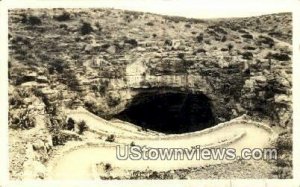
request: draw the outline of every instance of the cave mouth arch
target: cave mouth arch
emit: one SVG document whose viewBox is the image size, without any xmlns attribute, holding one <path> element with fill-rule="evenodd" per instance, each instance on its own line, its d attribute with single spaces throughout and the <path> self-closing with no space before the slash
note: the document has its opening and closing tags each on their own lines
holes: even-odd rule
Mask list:
<svg viewBox="0 0 300 187">
<path fill-rule="evenodd" d="M 125 109 L 114 117 L 134 124 L 140 126 L 144 129 L 148 129 L 168 134 L 177 134 L 197 131 L 214 126 L 216 122 L 212 105 L 210 99 L 202 93 L 193 93 L 175 92 L 159 93 L 143 93 L 137 94 Z"/>
</svg>

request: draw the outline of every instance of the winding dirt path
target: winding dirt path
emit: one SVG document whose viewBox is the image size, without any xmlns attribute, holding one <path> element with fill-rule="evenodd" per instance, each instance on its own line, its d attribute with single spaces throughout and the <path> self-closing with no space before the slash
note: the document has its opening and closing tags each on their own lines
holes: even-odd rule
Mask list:
<svg viewBox="0 0 300 187">
<path fill-rule="evenodd" d="M 165 170 L 176 169 L 191 167 L 197 167 L 207 165 L 220 164 L 230 162 L 229 160 L 199 160 L 195 159 L 191 160 L 146 160 L 118 160 L 116 157 L 116 145 L 133 141 L 130 137 L 123 137 L 119 139 L 117 138 L 117 142 L 107 146 L 101 146 L 99 141 L 99 146 L 84 146 L 68 152 L 55 161 L 55 165 L 51 169 L 51 179 L 93 179 L 94 174 L 92 170 L 93 166 L 99 163 L 109 163 L 114 167 L 127 170 L 142 170 L 149 169 L 161 171 Z M 238 157 L 243 148 L 263 148 L 268 146 L 275 134 L 269 128 L 264 125 L 250 121 L 240 120 L 237 119 L 224 124 L 220 124 L 210 129 L 204 130 L 204 133 L 200 131 L 198 132 L 190 133 L 179 135 L 165 135 L 155 136 L 156 138 L 144 136 L 139 140 L 134 140 L 137 145 L 151 147 L 165 147 L 188 148 L 192 146 L 200 145 L 202 147 L 214 147 L 214 145 L 225 148 L 235 148 Z M 81 113 L 80 118 L 84 117 L 88 125 L 91 120 L 94 124 L 107 130 L 108 123 L 103 124 L 102 120 L 95 123 L 93 116 Z M 120 131 L 123 131 L 127 127 L 125 123 Z M 116 131 L 117 127 L 111 127 L 111 130 Z M 132 130 L 132 126 L 128 129 Z"/>
</svg>

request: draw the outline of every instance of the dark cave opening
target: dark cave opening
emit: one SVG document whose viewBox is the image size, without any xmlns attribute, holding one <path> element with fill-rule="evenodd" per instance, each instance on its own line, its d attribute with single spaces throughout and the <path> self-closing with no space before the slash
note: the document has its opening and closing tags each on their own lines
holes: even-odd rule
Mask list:
<svg viewBox="0 0 300 187">
<path fill-rule="evenodd" d="M 175 93 L 167 93 L 153 94 L 141 93 L 134 97 L 132 101 L 127 108 L 120 113 L 115 116 L 117 118 L 122 120 L 127 121 L 140 126 L 144 129 L 148 129 L 168 134 L 177 134 L 196 131 L 204 129 L 216 125 L 215 120 L 211 103 L 209 98 L 202 94 L 184 93 L 177 92 Z"/>
</svg>

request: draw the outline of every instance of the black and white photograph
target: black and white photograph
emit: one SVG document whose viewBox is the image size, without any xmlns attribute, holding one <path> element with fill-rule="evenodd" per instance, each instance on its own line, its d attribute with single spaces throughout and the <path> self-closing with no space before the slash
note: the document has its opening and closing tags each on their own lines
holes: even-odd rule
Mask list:
<svg viewBox="0 0 300 187">
<path fill-rule="evenodd" d="M 292 8 L 268 4 L 268 0 L 258 3 L 247 1 L 241 10 L 234 7 L 228 8 L 215 5 L 201 7 L 201 3 L 193 5 L 187 1 L 160 0 L 150 5 L 149 1 L 142 2 L 113 0 L 101 6 L 81 6 L 77 3 L 73 8 L 68 6 L 28 7 L 7 8 L 7 77 L 8 93 L 7 126 L 7 135 L 8 181 L 99 181 L 107 180 L 116 182 L 145 180 L 184 181 L 254 179 L 259 180 L 264 179 L 291 180 L 295 179 L 295 147 L 294 143 L 295 130 L 294 104 L 296 97 L 294 91 L 294 54 L 295 38 L 294 28 L 295 18 Z"/>
</svg>

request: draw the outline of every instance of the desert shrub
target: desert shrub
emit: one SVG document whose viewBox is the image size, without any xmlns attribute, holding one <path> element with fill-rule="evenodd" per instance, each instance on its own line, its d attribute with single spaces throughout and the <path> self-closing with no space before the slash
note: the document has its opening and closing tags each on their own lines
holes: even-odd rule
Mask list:
<svg viewBox="0 0 300 187">
<path fill-rule="evenodd" d="M 187 28 L 191 28 L 191 25 L 189 24 L 185 24 L 186 29 Z"/>
<path fill-rule="evenodd" d="M 164 45 L 168 46 L 172 46 L 172 41 L 170 39 L 166 39 L 164 43 Z"/>
<path fill-rule="evenodd" d="M 212 42 L 208 39 L 204 40 L 204 43 L 208 45 L 212 44 L 210 43 Z"/>
<path fill-rule="evenodd" d="M 252 46 L 246 46 L 244 47 L 243 48 L 243 49 L 248 50 L 256 50 L 256 47 Z"/>
<path fill-rule="evenodd" d="M 112 165 L 110 163 L 106 163 L 104 166 L 104 170 L 107 172 L 112 170 Z"/>
<path fill-rule="evenodd" d="M 240 35 L 244 38 L 249 39 L 253 39 L 253 35 L 249 34 L 242 34 L 244 35 Z"/>
<path fill-rule="evenodd" d="M 271 49 L 275 44 L 275 42 L 272 38 L 260 35 L 258 39 L 258 42 L 257 42 L 259 45 L 264 44 L 270 45 L 269 46 Z"/>
<path fill-rule="evenodd" d="M 128 39 L 124 41 L 124 42 L 129 44 L 135 47 L 138 45 L 138 44 L 137 40 L 133 39 Z"/>
<path fill-rule="evenodd" d="M 136 146 L 136 145 L 134 141 L 133 140 L 130 144 L 130 146 Z"/>
<path fill-rule="evenodd" d="M 203 34 L 204 33 L 200 33 L 196 38 L 197 41 L 201 43 L 202 42 L 204 37 Z"/>
<path fill-rule="evenodd" d="M 290 56 L 288 54 L 282 53 L 268 53 L 266 57 L 264 58 L 269 59 L 274 59 L 280 61 L 287 61 L 291 60 Z"/>
<path fill-rule="evenodd" d="M 75 121 L 71 118 L 68 118 L 66 125 L 65 129 L 66 128 L 68 130 L 74 130 L 75 125 Z"/>
<path fill-rule="evenodd" d="M 69 89 L 73 91 L 78 91 L 78 89 L 80 85 L 76 75 L 75 74 L 72 70 L 66 70 L 68 71 L 64 71 L 63 75 L 62 73 L 61 75 L 63 79 L 61 79 L 61 82 L 68 86 Z"/>
<path fill-rule="evenodd" d="M 47 68 L 52 70 L 49 70 L 49 74 L 54 73 L 55 70 L 56 72 L 61 74 L 61 73 L 65 72 L 64 71 L 67 67 L 67 66 L 63 60 L 59 59 L 52 59 L 54 60 L 50 61 L 49 66 L 49 68 Z"/>
<path fill-rule="evenodd" d="M 251 60 L 253 58 L 253 54 L 251 52 L 245 51 L 247 52 L 243 52 L 242 55 L 243 59 Z"/>
<path fill-rule="evenodd" d="M 226 31 L 222 28 L 217 26 L 213 26 L 214 31 L 218 33 L 227 34 L 228 34 L 227 31 Z"/>
<path fill-rule="evenodd" d="M 95 26 L 99 29 L 97 30 L 101 32 L 103 29 L 98 21 L 95 23 Z"/>
<path fill-rule="evenodd" d="M 67 21 L 71 19 L 70 13 L 66 12 L 63 12 L 61 15 L 55 16 L 53 18 L 58 21 Z"/>
<path fill-rule="evenodd" d="M 221 48 L 221 51 L 229 51 L 229 49 L 227 48 Z"/>
<path fill-rule="evenodd" d="M 36 123 L 34 116 L 31 114 L 29 113 L 32 112 L 28 109 L 22 109 L 18 114 L 18 115 L 13 116 L 10 118 L 9 127 L 16 129 L 29 129 L 35 127 Z"/>
<path fill-rule="evenodd" d="M 82 35 L 86 35 L 91 33 L 92 31 L 93 33 L 93 29 L 90 23 L 84 22 L 83 23 L 80 29 Z"/>
<path fill-rule="evenodd" d="M 226 35 L 222 36 L 220 41 L 223 42 L 227 41 L 227 37 L 225 36 Z"/>
<path fill-rule="evenodd" d="M 59 28 L 63 29 L 67 29 L 69 27 L 65 24 L 61 24 L 60 23 Z"/>
<path fill-rule="evenodd" d="M 23 103 L 23 99 L 21 99 L 19 95 L 12 95 L 14 96 L 10 96 L 9 99 L 9 106 L 13 108 L 18 108 L 25 103 Z"/>
<path fill-rule="evenodd" d="M 234 47 L 232 43 L 228 43 L 230 44 L 227 44 L 227 47 L 230 52 L 233 48 Z"/>
<path fill-rule="evenodd" d="M 64 60 L 60 59 L 55 59 L 49 62 L 48 67 L 49 74 L 52 74 L 56 72 L 59 76 L 59 81 L 64 84 L 68 86 L 71 90 L 76 91 L 77 91 L 79 86 L 79 82 L 76 75 L 73 70 L 71 70 L 69 66 Z"/>
<path fill-rule="evenodd" d="M 31 25 L 40 25 L 42 23 L 41 19 L 36 16 L 30 15 L 27 19 L 27 23 Z"/>
<path fill-rule="evenodd" d="M 53 146 L 64 145 L 64 144 L 66 141 L 64 138 L 61 133 L 55 133 L 57 134 L 53 134 L 51 135 L 52 141 Z"/>
<path fill-rule="evenodd" d="M 196 54 L 197 53 L 206 53 L 206 50 L 202 48 L 198 48 L 194 53 Z"/>
<path fill-rule="evenodd" d="M 154 23 L 152 22 L 147 22 L 146 25 L 150 26 L 154 26 Z"/>
<path fill-rule="evenodd" d="M 105 141 L 111 142 L 115 142 L 115 136 L 116 135 L 112 134 L 108 136 Z"/>
<path fill-rule="evenodd" d="M 21 17 L 22 17 L 21 19 L 21 23 L 25 24 L 34 25 L 40 25 L 42 23 L 41 19 L 36 16 L 32 15 L 29 15 L 29 16 L 25 14 L 22 14 Z"/>
<path fill-rule="evenodd" d="M 185 55 L 184 53 L 178 53 L 177 56 L 178 58 L 183 59 L 184 59 Z"/>
<path fill-rule="evenodd" d="M 78 123 L 78 127 L 79 131 L 78 132 L 79 134 L 83 134 L 84 131 L 88 130 L 88 126 L 87 126 L 85 121 L 81 120 L 83 121 L 81 121 Z"/>
<path fill-rule="evenodd" d="M 106 92 L 109 84 L 109 81 L 105 80 L 106 81 L 102 81 L 99 87 L 99 91 L 100 95 L 103 95 L 101 96 L 105 95 Z"/>
<path fill-rule="evenodd" d="M 114 107 L 120 104 L 121 100 L 119 97 L 115 97 L 111 95 L 109 95 L 107 103 L 109 107 Z"/>
</svg>

